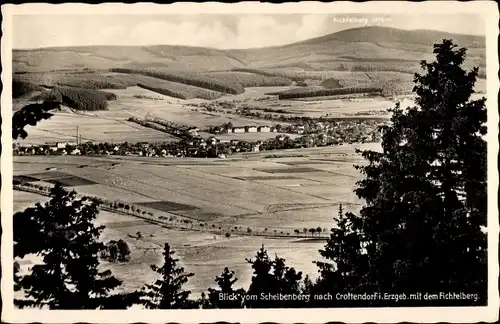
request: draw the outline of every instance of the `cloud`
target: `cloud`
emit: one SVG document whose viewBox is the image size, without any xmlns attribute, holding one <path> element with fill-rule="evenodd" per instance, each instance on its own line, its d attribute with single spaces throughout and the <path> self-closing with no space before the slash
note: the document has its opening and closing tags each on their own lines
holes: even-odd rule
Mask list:
<svg viewBox="0 0 500 324">
<path fill-rule="evenodd" d="M 231 28 L 219 20 L 201 22 L 194 19 L 188 19 L 177 23 L 160 20 L 140 23 L 131 30 L 127 38 L 130 43 L 145 45 L 161 44 L 214 47 L 221 48 L 247 48 L 280 45 L 318 36 L 323 28 L 326 16 L 312 15 L 305 16 L 300 20 L 295 22 L 279 23 L 272 16 L 252 15 L 237 17 L 235 28 Z"/>
<path fill-rule="evenodd" d="M 174 23 L 163 21 L 152 21 L 139 24 L 131 30 L 127 37 L 130 43 L 143 45 L 162 44 L 196 46 L 217 46 L 227 41 L 228 37 L 232 36 L 230 30 L 217 21 L 211 24 L 204 24 L 194 21 L 184 21 L 180 23 Z"/>
<path fill-rule="evenodd" d="M 50 16 L 16 16 L 13 20 L 13 47 L 18 48 L 29 48 L 53 46 L 90 45 L 147 45 L 164 44 L 223 48 L 223 49 L 277 46 L 317 37 L 353 26 L 332 23 L 332 15 L 322 14 L 290 15 L 260 15 L 256 14 L 228 15 L 203 15 L 139 16 L 129 15 L 94 16 L 84 15 Z M 398 28 L 414 29 L 423 28 L 478 34 L 485 28 L 480 16 L 468 15 L 453 15 L 455 16 L 404 15 L 394 16 L 389 24 Z"/>
<path fill-rule="evenodd" d="M 97 33 L 93 39 L 93 42 L 95 42 L 95 44 L 111 44 L 122 37 L 123 37 L 124 32 L 124 28 L 120 26 L 110 26 Z"/>
</svg>

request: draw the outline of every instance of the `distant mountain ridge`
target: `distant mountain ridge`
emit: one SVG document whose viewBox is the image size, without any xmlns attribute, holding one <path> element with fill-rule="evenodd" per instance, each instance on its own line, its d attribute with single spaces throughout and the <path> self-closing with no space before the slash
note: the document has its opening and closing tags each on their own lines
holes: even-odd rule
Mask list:
<svg viewBox="0 0 500 324">
<path fill-rule="evenodd" d="M 388 27 L 370 26 L 343 30 L 335 33 L 281 46 L 246 49 L 235 49 L 227 50 L 211 48 L 170 45 L 132 46 L 100 46 L 56 47 L 32 49 L 13 49 L 13 71 L 18 72 L 39 72 L 66 69 L 94 69 L 98 70 L 122 67 L 143 68 L 147 67 L 194 71 L 217 70 L 228 70 L 246 68 L 296 68 L 316 70 L 333 70 L 344 63 L 350 66 L 385 61 L 400 65 L 402 61 L 417 64 L 421 59 L 432 59 L 432 45 L 446 38 L 453 39 L 459 46 L 468 48 L 469 65 L 485 67 L 485 37 L 480 36 L 455 34 L 430 30 L 405 30 Z"/>
<path fill-rule="evenodd" d="M 399 29 L 391 27 L 372 26 L 347 29 L 331 34 L 303 41 L 290 44 L 287 46 L 293 46 L 299 44 L 313 44 L 319 42 L 330 41 L 361 42 L 375 43 L 386 42 L 394 42 L 432 46 L 433 44 L 442 39 L 452 39 L 461 46 L 473 48 L 485 48 L 485 37 L 483 36 L 460 34 L 426 29 L 410 30 Z"/>
</svg>

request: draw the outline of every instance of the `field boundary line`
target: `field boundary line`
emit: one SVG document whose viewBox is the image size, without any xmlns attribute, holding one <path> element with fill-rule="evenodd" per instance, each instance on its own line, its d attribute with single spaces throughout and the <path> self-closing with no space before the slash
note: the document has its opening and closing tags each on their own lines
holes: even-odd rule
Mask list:
<svg viewBox="0 0 500 324">
<path fill-rule="evenodd" d="M 149 217 L 135 213 L 108 207 L 103 204 L 99 204 L 98 208 L 102 210 L 117 214 L 127 215 L 143 219 L 149 223 L 153 223 L 162 227 L 172 229 L 185 230 L 197 232 L 208 233 L 215 235 L 225 235 L 222 233 L 230 233 L 230 235 L 245 236 L 259 236 L 278 239 L 289 238 L 287 239 L 306 238 L 326 239 L 330 236 L 320 235 L 316 236 L 299 233 L 289 235 L 281 234 L 276 228 L 276 233 L 272 227 L 266 228 L 268 231 L 254 232 L 248 232 L 241 228 L 246 226 L 240 226 L 241 231 L 228 231 L 226 230 L 233 226 L 232 224 L 218 224 L 221 230 L 217 228 L 211 229 L 208 225 L 206 230 L 200 229 L 196 229 L 193 223 L 191 227 L 185 226 L 177 226 L 174 224 L 170 224 L 165 221 L 162 221 L 159 217 L 164 217 L 163 215 L 159 216 L 157 220 L 153 216 Z M 33 193 L 48 197 L 50 197 L 49 191 L 51 187 L 45 187 L 39 186 L 43 188 L 43 189 L 30 188 L 24 185 L 17 184 L 13 184 L 13 189 L 15 190 Z M 93 196 L 87 196 L 83 194 L 77 193 L 80 198 L 84 196 L 97 200 L 103 200 L 102 198 Z M 195 220 L 195 219 L 190 218 L 168 213 L 169 212 L 161 212 L 165 214 L 186 219 Z M 131 206 L 135 206 L 134 204 L 130 204 Z M 222 228 L 227 226 L 227 229 Z M 145 207 L 138 205 L 143 208 Z"/>
</svg>

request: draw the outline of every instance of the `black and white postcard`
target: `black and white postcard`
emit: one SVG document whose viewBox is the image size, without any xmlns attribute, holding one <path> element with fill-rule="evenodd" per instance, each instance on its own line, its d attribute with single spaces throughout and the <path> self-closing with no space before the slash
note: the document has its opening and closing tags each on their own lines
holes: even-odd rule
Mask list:
<svg viewBox="0 0 500 324">
<path fill-rule="evenodd" d="M 266 4 L 260 2 L 145 4 L 44 4 L 2 5 L 2 153 L 1 157 L 2 269 L 2 321 L 13 323 L 40 322 L 48 323 L 273 322 L 284 323 L 363 322 L 469 322 L 498 320 L 498 88 L 498 6 L 493 2 L 381 2 L 362 2 Z"/>
</svg>

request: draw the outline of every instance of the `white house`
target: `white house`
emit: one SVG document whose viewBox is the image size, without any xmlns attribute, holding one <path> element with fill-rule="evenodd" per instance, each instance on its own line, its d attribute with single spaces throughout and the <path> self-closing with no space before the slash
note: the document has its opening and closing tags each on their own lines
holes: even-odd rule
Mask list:
<svg viewBox="0 0 500 324">
<path fill-rule="evenodd" d="M 269 126 L 259 126 L 258 129 L 259 132 L 270 132 L 271 130 Z"/>
<path fill-rule="evenodd" d="M 302 134 L 304 133 L 305 127 L 301 125 L 297 127 L 297 132 L 298 134 Z"/>
<path fill-rule="evenodd" d="M 253 133 L 258 131 L 256 126 L 250 126 L 249 125 L 248 130 L 249 133 Z"/>
<path fill-rule="evenodd" d="M 197 127 L 191 127 L 187 130 L 189 134 L 193 136 L 197 136 L 198 134 L 199 128 Z"/>
<path fill-rule="evenodd" d="M 81 153 L 80 149 L 76 148 L 69 154 L 74 155 L 80 155 Z"/>
<path fill-rule="evenodd" d="M 233 133 L 245 133 L 245 128 L 243 127 L 234 127 L 233 129 Z"/>
<path fill-rule="evenodd" d="M 67 143 L 62 142 L 58 142 L 60 143 L 57 143 L 57 148 L 62 149 L 66 148 Z"/>
</svg>

